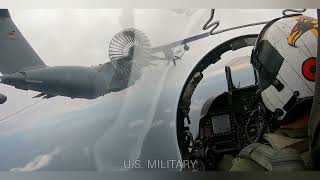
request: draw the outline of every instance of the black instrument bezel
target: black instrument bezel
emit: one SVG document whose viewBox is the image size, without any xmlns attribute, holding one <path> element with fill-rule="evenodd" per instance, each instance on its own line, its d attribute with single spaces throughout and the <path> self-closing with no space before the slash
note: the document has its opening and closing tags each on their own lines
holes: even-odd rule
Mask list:
<svg viewBox="0 0 320 180">
<path fill-rule="evenodd" d="M 189 75 L 185 83 L 181 92 L 178 104 L 176 119 L 177 134 L 177 138 L 180 152 L 182 159 L 187 159 L 188 154 L 187 150 L 188 148 L 186 144 L 184 143 L 183 139 L 185 139 L 184 135 L 185 130 L 189 128 L 185 125 L 185 119 L 189 117 L 183 112 L 182 107 L 186 107 L 183 104 L 183 96 L 189 83 L 193 78 L 197 72 L 202 72 L 208 67 L 212 65 L 213 65 L 220 60 L 222 55 L 227 52 L 230 51 L 235 51 L 242 48 L 250 46 L 254 46 L 257 38 L 259 34 L 247 34 L 249 35 L 244 35 L 233 38 L 219 45 L 213 49 L 202 58 L 193 69 Z M 191 100 L 192 95 L 189 99 Z"/>
</svg>

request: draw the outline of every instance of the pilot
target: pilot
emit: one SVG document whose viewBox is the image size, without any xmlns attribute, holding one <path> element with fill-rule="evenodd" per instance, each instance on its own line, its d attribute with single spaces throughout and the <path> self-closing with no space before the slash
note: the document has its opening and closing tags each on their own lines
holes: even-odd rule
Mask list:
<svg viewBox="0 0 320 180">
<path fill-rule="evenodd" d="M 273 113 L 275 123 L 279 123 L 278 129 L 272 133 L 266 133 L 262 136 L 266 143 L 253 143 L 245 147 L 233 161 L 230 171 L 288 171 L 311 170 L 311 160 L 309 151 L 308 128 L 308 122 L 311 109 L 315 86 L 318 31 L 317 32 L 318 23 L 317 19 L 301 15 L 296 15 L 279 18 L 272 21 L 265 26 L 261 32 L 256 42 L 251 58 L 251 62 L 255 70 L 258 79 L 259 89 L 264 105 Z"/>
</svg>

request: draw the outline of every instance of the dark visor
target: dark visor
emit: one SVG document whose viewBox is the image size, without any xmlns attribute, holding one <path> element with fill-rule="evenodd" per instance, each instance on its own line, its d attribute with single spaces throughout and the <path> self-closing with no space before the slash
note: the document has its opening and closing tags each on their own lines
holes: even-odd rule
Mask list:
<svg viewBox="0 0 320 180">
<path fill-rule="evenodd" d="M 284 59 L 283 58 L 279 52 L 271 45 L 269 41 L 265 40 L 261 40 L 258 44 L 256 48 L 253 52 L 251 59 L 252 64 L 255 69 L 257 75 L 260 92 L 264 90 L 274 83 L 274 82 L 282 64 Z"/>
</svg>

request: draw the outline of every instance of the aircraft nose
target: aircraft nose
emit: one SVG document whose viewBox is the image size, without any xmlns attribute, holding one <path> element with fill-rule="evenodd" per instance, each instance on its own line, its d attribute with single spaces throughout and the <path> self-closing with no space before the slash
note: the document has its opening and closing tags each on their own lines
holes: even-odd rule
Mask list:
<svg viewBox="0 0 320 180">
<path fill-rule="evenodd" d="M 1 80 L 0 82 L 6 84 L 11 84 L 15 82 L 18 82 L 25 81 L 25 75 L 21 73 L 12 73 L 14 74 L 9 74 L 1 76 L 0 80 Z"/>
</svg>

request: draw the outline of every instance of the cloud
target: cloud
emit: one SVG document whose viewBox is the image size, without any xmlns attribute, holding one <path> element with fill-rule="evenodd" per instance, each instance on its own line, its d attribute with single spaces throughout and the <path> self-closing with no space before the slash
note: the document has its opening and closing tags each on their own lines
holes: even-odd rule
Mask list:
<svg viewBox="0 0 320 180">
<path fill-rule="evenodd" d="M 145 120 L 137 120 L 135 121 L 131 121 L 133 122 L 129 123 L 129 127 L 130 129 L 139 127 L 143 125 L 144 123 L 145 125 Z"/>
<path fill-rule="evenodd" d="M 176 121 L 171 121 L 169 125 L 170 128 L 175 128 L 176 124 Z"/>
<path fill-rule="evenodd" d="M 165 122 L 165 120 L 154 120 L 152 126 L 153 127 L 157 127 L 163 125 Z"/>
<path fill-rule="evenodd" d="M 197 112 L 201 111 L 206 100 L 204 99 L 194 99 L 191 104 L 191 111 L 195 111 Z"/>
<path fill-rule="evenodd" d="M 191 16 L 197 11 L 199 10 L 197 9 L 173 9 L 170 11 L 172 11 L 178 14 L 182 14 L 186 16 Z"/>
<path fill-rule="evenodd" d="M 126 28 L 130 28 L 134 27 L 135 24 L 133 23 L 135 22 L 134 17 L 135 17 L 134 14 L 134 10 L 132 9 L 122 9 L 121 12 L 119 19 L 119 24 L 120 22 L 121 27 Z"/>
<path fill-rule="evenodd" d="M 43 168 L 49 165 L 53 158 L 55 156 L 61 152 L 61 149 L 59 148 L 55 148 L 53 151 L 47 154 L 41 155 L 36 156 L 32 161 L 28 162 L 25 166 L 21 167 L 13 168 L 9 170 L 12 172 L 26 172 L 35 171 Z"/>
<path fill-rule="evenodd" d="M 168 113 L 172 112 L 172 107 L 169 106 L 167 109 L 166 108 L 164 112 Z"/>
</svg>

